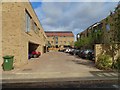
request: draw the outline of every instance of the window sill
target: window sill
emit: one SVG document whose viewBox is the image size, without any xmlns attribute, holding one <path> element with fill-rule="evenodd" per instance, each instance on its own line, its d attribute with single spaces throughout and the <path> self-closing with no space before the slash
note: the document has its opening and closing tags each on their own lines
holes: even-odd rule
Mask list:
<svg viewBox="0 0 120 90">
<path fill-rule="evenodd" d="M 33 36 L 29 33 L 31 32 L 24 32 L 27 34 L 31 36 Z"/>
</svg>

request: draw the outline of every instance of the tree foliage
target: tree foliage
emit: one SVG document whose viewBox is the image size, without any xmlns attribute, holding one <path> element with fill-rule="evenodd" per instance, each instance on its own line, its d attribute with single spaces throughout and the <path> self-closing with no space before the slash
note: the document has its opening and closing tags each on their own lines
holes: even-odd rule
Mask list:
<svg viewBox="0 0 120 90">
<path fill-rule="evenodd" d="M 120 50 L 120 8 L 119 10 L 120 7 L 116 7 L 118 8 L 115 8 L 114 14 L 112 18 L 113 18 L 113 24 L 114 30 L 112 30 L 112 36 L 110 44 L 112 47 L 112 51 L 111 49 L 112 55 L 113 66 L 112 64 L 113 68 L 116 61 L 114 57 L 117 53 L 118 51 L 119 48 Z"/>
<path fill-rule="evenodd" d="M 81 48 L 87 48 L 92 49 L 94 44 L 99 43 L 101 43 L 101 39 L 102 33 L 101 31 L 103 31 L 99 29 L 95 32 L 91 32 L 91 34 L 87 37 L 83 37 L 78 39 L 78 41 L 76 41 L 74 45 L 79 48 L 83 47 Z"/>
</svg>

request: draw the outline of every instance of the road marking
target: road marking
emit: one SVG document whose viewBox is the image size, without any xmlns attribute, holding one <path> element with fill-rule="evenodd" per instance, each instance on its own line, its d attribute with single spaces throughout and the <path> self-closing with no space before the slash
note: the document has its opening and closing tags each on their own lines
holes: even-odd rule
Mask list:
<svg viewBox="0 0 120 90">
<path fill-rule="evenodd" d="M 103 74 L 100 73 L 96 75 L 100 76 L 98 77 L 103 77 Z"/>
<path fill-rule="evenodd" d="M 114 76 L 118 76 L 118 74 L 116 73 L 109 73 L 112 74 Z"/>
<path fill-rule="evenodd" d="M 120 86 L 116 85 L 112 85 L 113 87 L 118 88 L 120 87 Z"/>
<path fill-rule="evenodd" d="M 109 73 L 104 73 L 105 76 L 110 76 L 108 77 L 113 76 Z"/>
</svg>

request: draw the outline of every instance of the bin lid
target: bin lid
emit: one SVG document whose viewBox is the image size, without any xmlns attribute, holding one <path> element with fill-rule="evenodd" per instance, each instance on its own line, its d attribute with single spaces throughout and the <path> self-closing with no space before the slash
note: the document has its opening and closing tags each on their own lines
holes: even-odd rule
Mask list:
<svg viewBox="0 0 120 90">
<path fill-rule="evenodd" d="M 5 55 L 7 56 L 2 57 L 6 59 L 13 58 L 15 56 L 9 55 Z"/>
</svg>

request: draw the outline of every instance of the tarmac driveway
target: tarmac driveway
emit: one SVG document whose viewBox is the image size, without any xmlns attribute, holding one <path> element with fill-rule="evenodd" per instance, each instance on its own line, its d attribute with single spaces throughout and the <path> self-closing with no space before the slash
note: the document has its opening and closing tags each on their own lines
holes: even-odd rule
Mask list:
<svg viewBox="0 0 120 90">
<path fill-rule="evenodd" d="M 25 66 L 14 72 L 29 72 L 36 73 L 45 72 L 49 73 L 47 72 L 53 73 L 55 72 L 58 73 L 56 72 L 67 73 L 65 72 L 69 73 L 67 72 L 72 73 L 84 72 L 95 71 L 100 71 L 94 67 L 94 62 L 89 60 L 85 60 L 75 56 L 71 55 L 67 54 L 69 53 L 57 52 L 50 52 L 45 54 L 44 54 L 39 58 L 34 58 L 30 60 L 29 64 L 28 64 Z"/>
<path fill-rule="evenodd" d="M 96 68 L 95 67 L 94 62 L 89 60 L 84 60 L 79 58 L 75 56 L 69 55 L 68 53 L 58 52 L 49 52 L 44 54 L 38 58 L 34 59 L 36 58 L 31 59 L 28 64 L 18 69 L 8 72 L 3 72 L 3 79 L 12 79 L 19 79 L 24 78 L 22 79 L 37 78 L 84 78 L 91 79 L 89 78 L 95 79 L 95 77 L 98 78 L 104 78 L 108 77 L 109 78 L 114 77 L 112 78 L 117 77 L 117 73 L 111 72 L 110 73 L 102 71 Z"/>
</svg>

